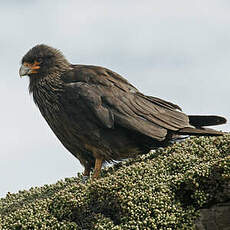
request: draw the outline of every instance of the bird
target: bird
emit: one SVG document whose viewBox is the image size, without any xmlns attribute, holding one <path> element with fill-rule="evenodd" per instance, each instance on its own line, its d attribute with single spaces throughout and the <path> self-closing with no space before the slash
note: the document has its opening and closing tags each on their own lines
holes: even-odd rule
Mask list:
<svg viewBox="0 0 230 230">
<path fill-rule="evenodd" d="M 96 179 L 100 177 L 101 169 L 105 163 L 120 161 L 129 158 L 135 157 L 139 154 L 143 154 L 147 153 L 152 149 L 167 146 L 173 138 L 183 135 L 214 136 L 223 135 L 223 132 L 206 128 L 206 126 L 220 125 L 226 123 L 226 119 L 222 116 L 210 115 L 186 115 L 178 105 L 153 96 L 148 96 L 142 93 L 119 74 L 109 69 L 100 66 L 76 64 L 71 64 L 64 56 L 60 50 L 44 44 L 38 44 L 29 50 L 23 57 L 21 61 L 21 66 L 19 70 L 19 76 L 29 76 L 29 91 L 32 96 L 35 103 L 48 124 L 54 133 L 67 150 L 76 157 L 84 168 L 83 176 L 89 177 L 92 170 L 93 172 L 92 178 Z"/>
</svg>

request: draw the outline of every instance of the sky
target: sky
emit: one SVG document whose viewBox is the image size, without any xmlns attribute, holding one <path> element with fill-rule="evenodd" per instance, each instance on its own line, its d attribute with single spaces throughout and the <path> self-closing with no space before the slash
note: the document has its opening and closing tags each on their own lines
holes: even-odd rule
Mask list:
<svg viewBox="0 0 230 230">
<path fill-rule="evenodd" d="M 7 192 L 12 193 L 32 187 L 53 183 L 61 179 L 75 176 L 83 171 L 79 161 L 66 150 L 51 131 L 35 105 L 28 91 L 28 77 L 20 78 L 18 73 L 21 59 L 28 50 L 37 44 L 46 44 L 60 49 L 68 60 L 72 63 L 90 64 L 103 66 L 109 68 L 125 77 L 142 92 L 148 95 L 156 96 L 180 105 L 186 114 L 217 114 L 225 117 L 230 121 L 230 108 L 229 104 L 230 90 L 229 64 L 230 60 L 230 2 L 226 0 L 168 0 L 156 1 L 118 0 L 114 1 L 104 0 L 97 1 L 89 0 L 80 1 L 72 0 L 40 0 L 34 1 L 20 0 L 2 1 L 0 11 L 0 64 L 1 68 L 0 91 L 0 197 L 6 196 Z M 221 130 L 230 131 L 230 124 L 217 127 Z"/>
</svg>

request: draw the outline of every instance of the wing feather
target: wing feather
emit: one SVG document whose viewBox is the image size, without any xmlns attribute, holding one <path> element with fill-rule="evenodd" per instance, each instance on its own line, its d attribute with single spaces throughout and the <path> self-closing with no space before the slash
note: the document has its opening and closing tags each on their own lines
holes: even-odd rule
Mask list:
<svg viewBox="0 0 230 230">
<path fill-rule="evenodd" d="M 167 134 L 168 130 L 177 131 L 186 127 L 193 127 L 189 124 L 189 120 L 188 116 L 180 111 L 180 107 L 174 104 L 155 97 L 146 96 L 142 94 L 125 79 L 119 75 L 107 69 L 100 67 L 78 65 L 80 66 L 74 66 L 74 70 L 67 74 L 65 74 L 63 78 L 66 83 L 67 88 L 73 90 L 85 104 L 105 128 L 113 128 L 117 125 L 127 128 L 159 140 L 163 140 Z"/>
</svg>

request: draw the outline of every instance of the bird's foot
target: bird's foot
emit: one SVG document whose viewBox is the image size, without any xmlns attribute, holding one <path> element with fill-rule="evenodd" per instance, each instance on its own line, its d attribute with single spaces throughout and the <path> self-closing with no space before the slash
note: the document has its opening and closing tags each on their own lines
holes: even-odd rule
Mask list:
<svg viewBox="0 0 230 230">
<path fill-rule="evenodd" d="M 87 180 L 88 182 L 89 176 L 83 175 L 81 181 L 83 184 L 86 184 Z"/>
</svg>

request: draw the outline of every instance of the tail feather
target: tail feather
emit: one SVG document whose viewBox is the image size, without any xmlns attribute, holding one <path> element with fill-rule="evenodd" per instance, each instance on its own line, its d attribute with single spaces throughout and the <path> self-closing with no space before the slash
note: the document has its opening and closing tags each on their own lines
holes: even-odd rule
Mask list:
<svg viewBox="0 0 230 230">
<path fill-rule="evenodd" d="M 193 126 L 197 128 L 200 128 L 204 126 L 211 126 L 225 124 L 227 121 L 224 117 L 211 115 L 204 115 L 206 116 L 200 115 L 189 115 L 189 123 Z"/>
<path fill-rule="evenodd" d="M 182 129 L 181 129 L 176 133 L 183 135 L 187 135 L 204 136 L 217 136 L 224 135 L 224 133 L 220 131 L 215 130 L 206 128 L 197 128 L 187 127 Z"/>
</svg>

